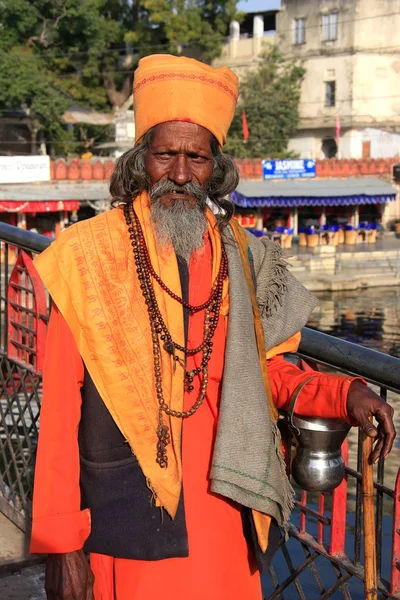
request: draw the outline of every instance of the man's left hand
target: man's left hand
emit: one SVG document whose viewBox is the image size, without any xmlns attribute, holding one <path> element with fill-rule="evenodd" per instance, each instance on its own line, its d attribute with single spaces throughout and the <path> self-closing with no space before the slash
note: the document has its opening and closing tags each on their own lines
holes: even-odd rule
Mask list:
<svg viewBox="0 0 400 600">
<path fill-rule="evenodd" d="M 377 438 L 377 442 L 371 456 L 371 462 L 376 463 L 381 456 L 385 459 L 391 451 L 396 434 L 393 419 L 394 410 L 391 406 L 382 400 L 379 396 L 358 379 L 351 383 L 348 394 L 347 401 L 347 413 L 350 418 L 356 421 L 366 434 L 372 438 Z M 377 429 L 368 418 L 374 417 L 378 423 Z"/>
</svg>

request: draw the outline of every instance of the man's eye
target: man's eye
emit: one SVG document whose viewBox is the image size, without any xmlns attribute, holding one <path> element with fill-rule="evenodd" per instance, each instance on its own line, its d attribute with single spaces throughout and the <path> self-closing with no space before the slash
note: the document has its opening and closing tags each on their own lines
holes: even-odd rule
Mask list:
<svg viewBox="0 0 400 600">
<path fill-rule="evenodd" d="M 206 157 L 198 155 L 193 155 L 192 157 L 191 155 L 191 160 L 195 161 L 193 162 L 197 162 L 201 163 L 206 161 L 207 160 Z"/>
<path fill-rule="evenodd" d="M 155 156 L 158 161 L 161 162 L 169 162 L 173 157 L 173 155 L 169 153 L 157 153 Z"/>
</svg>

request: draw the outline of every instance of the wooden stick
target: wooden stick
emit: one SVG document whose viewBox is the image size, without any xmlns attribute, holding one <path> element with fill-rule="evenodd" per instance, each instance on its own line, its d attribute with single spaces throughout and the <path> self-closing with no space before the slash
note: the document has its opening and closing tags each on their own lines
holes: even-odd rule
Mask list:
<svg viewBox="0 0 400 600">
<path fill-rule="evenodd" d="M 366 600 L 377 600 L 378 596 L 377 587 L 376 548 L 374 502 L 373 466 L 370 460 L 373 446 L 373 439 L 363 433 L 362 436 L 362 486 L 363 508 L 364 534 L 364 587 Z"/>
</svg>

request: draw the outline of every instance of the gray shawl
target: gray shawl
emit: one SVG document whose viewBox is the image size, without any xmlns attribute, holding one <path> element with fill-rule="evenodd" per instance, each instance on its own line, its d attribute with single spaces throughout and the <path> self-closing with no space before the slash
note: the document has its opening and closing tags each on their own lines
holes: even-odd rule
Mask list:
<svg viewBox="0 0 400 600">
<path fill-rule="evenodd" d="M 247 286 L 238 247 L 230 228 L 224 235 L 225 248 L 228 255 L 230 298 L 228 330 L 218 427 L 211 468 L 211 490 L 246 506 L 274 517 L 280 525 L 286 529 L 293 501 L 293 492 L 287 477 L 281 449 L 279 432 L 271 417 L 259 363 L 251 299 Z M 317 303 L 316 299 L 289 272 L 280 248 L 266 239 L 259 239 L 249 233 L 249 246 L 253 256 L 256 279 L 257 300 L 259 305 L 267 351 L 283 342 L 303 328 Z"/>
</svg>

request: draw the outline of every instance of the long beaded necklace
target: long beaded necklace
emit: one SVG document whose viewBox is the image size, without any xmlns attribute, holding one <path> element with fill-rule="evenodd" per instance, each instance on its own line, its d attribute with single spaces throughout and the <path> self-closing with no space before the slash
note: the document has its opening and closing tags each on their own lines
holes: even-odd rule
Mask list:
<svg viewBox="0 0 400 600">
<path fill-rule="evenodd" d="M 177 418 L 187 418 L 193 415 L 201 405 L 206 395 L 208 380 L 208 363 L 211 357 L 213 344 L 212 340 L 217 326 L 222 302 L 223 283 L 228 273 L 228 262 L 226 253 L 223 245 L 219 271 L 207 301 L 200 305 L 195 306 L 185 301 L 169 289 L 154 270 L 146 244 L 140 222 L 134 210 L 132 202 L 124 207 L 124 213 L 133 251 L 136 268 L 141 290 L 147 307 L 151 331 L 156 391 L 159 406 L 158 410 L 157 447 L 156 461 L 162 469 L 168 466 L 167 446 L 171 441 L 169 428 L 164 422 L 164 414 Z M 165 323 L 158 305 L 153 285 L 152 278 L 156 281 L 162 290 L 188 310 L 190 315 L 205 309 L 203 342 L 196 348 L 189 349 L 173 341 L 172 337 Z M 193 380 L 195 376 L 201 375 L 201 383 L 198 397 L 190 409 L 186 411 L 179 411 L 171 410 L 165 401 L 163 393 L 161 366 L 161 347 L 168 353 L 173 356 L 174 364 L 178 364 L 184 369 L 185 389 L 189 392 L 194 391 Z M 186 370 L 186 357 L 195 355 L 202 351 L 201 366 L 189 371 Z M 183 353 L 183 359 L 177 355 L 176 351 Z"/>
</svg>

